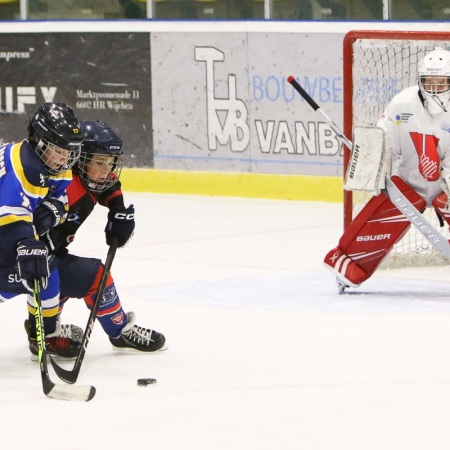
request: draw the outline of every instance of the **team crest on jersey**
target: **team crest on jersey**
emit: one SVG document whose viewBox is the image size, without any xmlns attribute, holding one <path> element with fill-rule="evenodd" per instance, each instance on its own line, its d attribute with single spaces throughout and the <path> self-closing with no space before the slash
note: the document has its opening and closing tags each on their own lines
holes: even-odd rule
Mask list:
<svg viewBox="0 0 450 450">
<path fill-rule="evenodd" d="M 112 322 L 117 325 L 122 325 L 124 321 L 124 314 L 122 311 L 111 318 Z"/>
<path fill-rule="evenodd" d="M 114 284 L 112 284 L 106 288 L 101 302 L 102 307 L 103 307 L 108 304 L 114 303 L 116 301 L 117 295 L 116 290 L 114 286 Z"/>
<path fill-rule="evenodd" d="M 440 178 L 441 169 L 440 162 L 441 160 L 438 147 L 439 143 L 439 138 L 435 136 L 416 132 L 410 132 L 410 135 L 417 153 L 419 161 L 419 170 L 423 177 L 428 181 L 438 181 Z"/>
</svg>

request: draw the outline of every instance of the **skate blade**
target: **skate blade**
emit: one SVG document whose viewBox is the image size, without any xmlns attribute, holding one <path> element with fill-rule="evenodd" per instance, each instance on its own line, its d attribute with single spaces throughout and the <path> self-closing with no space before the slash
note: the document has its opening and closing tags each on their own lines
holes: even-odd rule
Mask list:
<svg viewBox="0 0 450 450">
<path fill-rule="evenodd" d="M 153 354 L 164 351 L 168 350 L 168 346 L 165 345 L 160 349 L 152 351 L 142 351 L 134 348 L 124 347 L 118 347 L 112 346 L 113 352 L 117 354 Z"/>
</svg>

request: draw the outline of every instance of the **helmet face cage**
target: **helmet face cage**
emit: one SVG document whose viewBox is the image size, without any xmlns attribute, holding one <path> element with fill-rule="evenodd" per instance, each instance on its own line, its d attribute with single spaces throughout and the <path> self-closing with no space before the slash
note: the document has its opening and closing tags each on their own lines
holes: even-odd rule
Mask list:
<svg viewBox="0 0 450 450">
<path fill-rule="evenodd" d="M 81 145 L 83 137 L 80 122 L 70 107 L 62 103 L 47 103 L 40 107 L 31 120 L 28 127 L 30 143 L 50 174 L 61 174 L 71 169 L 79 157 L 81 149 Z"/>
<path fill-rule="evenodd" d="M 425 105 L 428 111 L 435 114 L 445 111 L 450 99 L 450 52 L 439 48 L 427 54 L 423 60 L 419 63 L 419 88 L 425 100 Z"/>
<path fill-rule="evenodd" d="M 105 122 L 97 121 L 82 121 L 81 124 L 84 136 L 81 153 L 77 166 L 81 180 L 86 189 L 96 193 L 103 192 L 119 180 L 123 164 L 122 153 L 123 142 L 112 129 Z"/>
<path fill-rule="evenodd" d="M 105 153 L 88 153 L 82 151 L 77 165 L 79 174 L 82 182 L 86 189 L 92 192 L 99 193 L 104 191 L 114 184 L 119 180 L 123 162 L 122 159 L 122 155 L 112 155 Z"/>
<path fill-rule="evenodd" d="M 421 75 L 419 81 L 422 88 L 426 93 L 434 95 L 438 95 L 447 92 L 450 88 L 450 76 L 439 76 Z"/>
<path fill-rule="evenodd" d="M 46 139 L 42 138 L 37 144 L 35 150 L 41 160 L 49 173 L 54 175 L 63 173 L 71 169 L 80 157 L 81 149 L 81 144 L 72 144 L 70 149 L 65 149 L 47 141 Z"/>
</svg>

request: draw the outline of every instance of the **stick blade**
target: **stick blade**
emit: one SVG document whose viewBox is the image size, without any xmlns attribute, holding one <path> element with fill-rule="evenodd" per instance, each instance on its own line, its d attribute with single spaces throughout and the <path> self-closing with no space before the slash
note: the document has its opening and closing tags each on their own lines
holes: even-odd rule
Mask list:
<svg viewBox="0 0 450 450">
<path fill-rule="evenodd" d="M 44 391 L 47 397 L 55 399 L 71 401 L 87 402 L 94 398 L 96 391 L 95 387 L 86 385 L 87 386 L 78 386 L 56 385 L 53 384 L 53 387 L 46 392 Z"/>
<path fill-rule="evenodd" d="M 61 400 L 74 401 L 86 402 L 91 400 L 95 396 L 96 392 L 95 387 L 87 385 L 78 386 L 66 385 L 57 385 L 52 382 L 46 373 L 42 373 L 42 382 L 44 394 L 48 397 Z"/>
</svg>

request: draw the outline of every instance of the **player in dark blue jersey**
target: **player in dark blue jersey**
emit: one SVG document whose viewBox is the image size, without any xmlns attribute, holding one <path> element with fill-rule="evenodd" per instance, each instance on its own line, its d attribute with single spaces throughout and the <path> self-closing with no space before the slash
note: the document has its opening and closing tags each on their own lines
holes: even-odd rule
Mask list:
<svg viewBox="0 0 450 450">
<path fill-rule="evenodd" d="M 41 289 L 41 296 L 47 347 L 51 350 L 52 337 L 59 336 L 57 320 L 59 301 L 59 279 L 58 270 L 49 270 L 48 250 L 44 243 L 38 239 L 38 235 L 63 222 L 67 214 L 68 206 L 66 190 L 72 179 L 71 169 L 81 153 L 82 132 L 79 121 L 70 107 L 64 104 L 47 103 L 40 107 L 31 120 L 28 127 L 29 135 L 28 139 L 16 144 L 6 144 L 0 148 L 0 301 L 5 301 L 24 293 L 28 293 L 28 307 L 30 314 L 34 314 L 34 305 L 31 287 L 35 278 L 40 279 Z M 61 352 L 72 350 L 73 343 L 65 340 L 66 347 Z M 36 229 L 33 223 L 37 218 L 39 225 Z"/>
<path fill-rule="evenodd" d="M 80 158 L 73 170 L 73 180 L 67 190 L 69 209 L 67 219 L 64 223 L 48 230 L 42 238 L 54 256 L 60 274 L 61 310 L 68 297 L 83 298 L 87 306 L 91 308 L 96 298 L 99 284 L 104 268 L 100 259 L 77 256 L 69 253 L 67 247 L 73 240 L 78 229 L 91 213 L 97 203 L 109 209 L 106 230 L 106 241 L 109 246 L 114 237 L 118 239 L 119 248 L 124 246 L 133 234 L 135 226 L 133 204 L 126 209 L 119 179 L 122 166 L 123 142 L 106 123 L 98 121 L 81 121 L 84 138 Z M 108 336 L 114 350 L 124 352 L 152 352 L 164 349 L 165 339 L 161 333 L 135 324 L 135 314 L 131 312 L 125 313 L 123 309 L 111 274 L 109 274 L 104 294 L 98 311 L 97 318 Z M 67 336 L 76 342 L 81 340 L 83 331 L 74 325 L 66 325 Z M 30 342 L 30 351 L 37 356 L 36 342 L 33 338 Z M 67 356 L 67 352 L 58 356 Z M 33 321 L 31 314 L 28 320 Z"/>
</svg>

